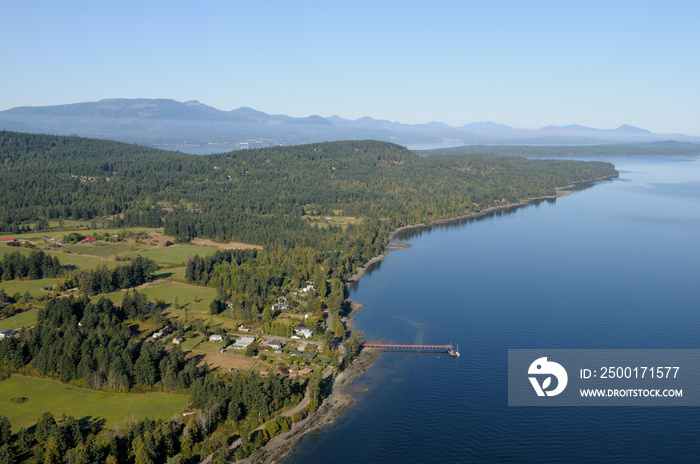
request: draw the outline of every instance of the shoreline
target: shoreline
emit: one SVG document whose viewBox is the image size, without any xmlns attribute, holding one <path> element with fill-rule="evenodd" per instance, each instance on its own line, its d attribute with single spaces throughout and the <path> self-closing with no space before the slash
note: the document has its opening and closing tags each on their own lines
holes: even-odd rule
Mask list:
<svg viewBox="0 0 700 464">
<path fill-rule="evenodd" d="M 290 453 L 295 445 L 304 435 L 317 430 L 332 422 L 354 403 L 354 399 L 346 387 L 368 370 L 379 358 L 381 353 L 373 349 L 362 349 L 356 359 L 332 381 L 328 388 L 329 394 L 323 401 L 316 412 L 299 422 L 294 424 L 289 432 L 277 436 L 246 459 L 236 462 L 242 464 L 272 464 Z M 386 249 L 382 253 L 370 259 L 357 269 L 356 273 L 349 277 L 344 284 L 346 288 L 360 279 L 372 265 L 385 259 L 391 251 L 406 249 L 409 245 L 394 241 L 394 237 L 401 231 L 416 228 L 421 228 L 483 216 L 498 210 L 527 205 L 534 201 L 557 198 L 571 194 L 571 190 L 578 185 L 614 178 L 620 175 L 612 175 L 595 179 L 577 182 L 565 187 L 557 188 L 554 195 L 535 197 L 515 203 L 491 207 L 475 213 L 423 223 L 401 226 L 388 233 Z M 354 332 L 353 316 L 365 306 L 348 299 L 351 309 L 345 318 L 347 331 Z"/>
<path fill-rule="evenodd" d="M 357 269 L 355 273 L 346 280 L 345 285 L 347 287 L 356 282 L 362 277 L 371 265 L 381 261 L 387 257 L 389 252 L 402 249 L 408 248 L 408 245 L 394 241 L 394 237 L 399 233 L 405 230 L 428 227 L 483 216 L 495 211 L 506 209 L 514 207 L 525 206 L 535 201 L 541 200 L 554 199 L 571 194 L 573 189 L 578 185 L 590 183 L 619 177 L 619 173 L 615 175 L 605 176 L 599 178 L 575 182 L 565 187 L 555 187 L 555 194 L 530 198 L 519 202 L 490 207 L 480 211 L 454 217 L 434 220 L 424 223 L 411 224 L 399 227 L 390 232 L 387 238 L 388 243 L 385 251 L 378 255 L 370 259 Z M 354 308 L 348 318 L 355 312 Z"/>
<path fill-rule="evenodd" d="M 325 398 L 316 412 L 311 414 L 303 420 L 293 424 L 290 431 L 276 436 L 260 449 L 255 451 L 250 457 L 236 462 L 242 464 L 272 464 L 289 454 L 297 443 L 304 435 L 320 429 L 329 424 L 333 423 L 335 419 L 342 415 L 344 411 L 355 403 L 352 393 L 347 388 L 359 377 L 371 367 L 380 356 L 380 352 L 372 349 L 363 349 L 350 366 L 339 374 L 332 382 L 328 389 L 331 393 Z"/>
</svg>

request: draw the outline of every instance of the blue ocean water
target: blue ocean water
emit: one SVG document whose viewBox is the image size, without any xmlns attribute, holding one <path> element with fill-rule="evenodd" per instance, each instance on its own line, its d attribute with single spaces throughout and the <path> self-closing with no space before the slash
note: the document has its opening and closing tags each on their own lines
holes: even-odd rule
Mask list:
<svg viewBox="0 0 700 464">
<path fill-rule="evenodd" d="M 700 409 L 691 407 L 594 407 L 520 408 L 507 406 L 507 353 L 516 348 L 700 348 L 700 158 L 610 158 L 620 172 L 620 178 L 587 185 L 570 195 L 458 223 L 408 231 L 398 238 L 410 244 L 409 249 L 392 252 L 352 288 L 350 298 L 366 306 L 355 316 L 356 329 L 363 331 L 366 339 L 401 343 L 456 344 L 462 355 L 458 360 L 442 355 L 386 354 L 354 384 L 356 404 L 332 424 L 302 439 L 284 463 L 316 463 L 621 462 L 700 462 Z"/>
</svg>

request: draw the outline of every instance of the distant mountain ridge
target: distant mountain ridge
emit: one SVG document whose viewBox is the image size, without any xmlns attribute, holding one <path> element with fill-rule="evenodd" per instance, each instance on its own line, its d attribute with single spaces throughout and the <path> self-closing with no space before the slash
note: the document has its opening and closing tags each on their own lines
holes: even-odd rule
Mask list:
<svg viewBox="0 0 700 464">
<path fill-rule="evenodd" d="M 326 119 L 313 115 L 306 118 L 295 118 L 284 115 L 272 115 L 246 107 L 242 107 L 229 111 L 223 111 L 196 101 L 179 102 L 169 99 L 107 99 L 96 102 L 79 103 L 39 107 L 19 107 L 0 112 L 0 115 L 40 117 L 56 117 L 99 118 L 171 120 L 210 121 L 262 122 L 269 123 L 281 122 L 305 124 L 331 124 Z"/>
<path fill-rule="evenodd" d="M 0 112 L 0 129 L 68 135 L 72 134 L 140 143 L 153 146 L 209 145 L 236 148 L 354 139 L 374 139 L 408 145 L 465 145 L 503 143 L 586 145 L 600 143 L 626 143 L 670 140 L 700 142 L 700 138 L 677 134 L 663 135 L 653 134 L 648 130 L 624 124 L 614 129 L 597 129 L 574 124 L 563 126 L 546 126 L 536 130 L 520 129 L 490 121 L 469 123 L 458 128 L 436 121 L 423 124 L 405 124 L 366 116 L 353 120 L 336 115 L 325 117 L 315 115 L 296 117 L 280 114 L 273 115 L 247 107 L 242 107 L 229 111 L 220 110 L 195 100 L 182 102 L 170 99 L 116 99 L 38 107 L 18 107 Z"/>
<path fill-rule="evenodd" d="M 626 124 L 624 124 L 614 129 L 602 129 L 592 128 L 575 124 L 564 126 L 559 126 L 551 125 L 543 127 L 538 131 L 549 132 L 569 131 L 584 132 L 607 132 L 631 134 L 652 134 L 649 130 L 644 129 Z"/>
</svg>

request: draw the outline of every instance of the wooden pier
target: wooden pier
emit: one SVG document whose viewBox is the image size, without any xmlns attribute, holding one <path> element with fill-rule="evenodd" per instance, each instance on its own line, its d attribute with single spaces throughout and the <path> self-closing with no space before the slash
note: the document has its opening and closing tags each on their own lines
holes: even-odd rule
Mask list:
<svg viewBox="0 0 700 464">
<path fill-rule="evenodd" d="M 418 345 L 396 344 L 365 343 L 361 346 L 368 348 L 375 348 L 387 352 L 427 353 L 446 353 L 453 357 L 459 357 L 460 355 L 459 351 L 450 344 L 446 345 Z"/>
</svg>

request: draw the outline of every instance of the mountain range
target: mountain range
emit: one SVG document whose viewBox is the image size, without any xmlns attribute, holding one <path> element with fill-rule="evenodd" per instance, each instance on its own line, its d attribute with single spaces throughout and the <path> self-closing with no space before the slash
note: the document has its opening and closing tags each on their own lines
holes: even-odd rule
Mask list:
<svg viewBox="0 0 700 464">
<path fill-rule="evenodd" d="M 565 126 L 545 126 L 538 130 L 519 129 L 493 122 L 475 122 L 459 127 L 453 127 L 443 123 L 409 124 L 376 119 L 367 116 L 353 120 L 343 118 L 337 115 L 326 117 L 315 115 L 299 118 L 278 114 L 272 115 L 246 107 L 223 111 L 196 101 L 179 102 L 171 99 L 108 99 L 93 102 L 37 107 L 18 107 L 0 112 L 0 129 L 19 131 L 106 138 L 166 148 L 200 147 L 219 150 L 352 139 L 372 139 L 412 146 L 449 146 L 483 144 L 574 145 L 589 145 L 605 143 L 636 143 L 669 140 L 700 142 L 700 137 L 691 137 L 678 134 L 654 134 L 647 130 L 625 124 L 615 129 L 598 129 L 574 124 Z"/>
</svg>

